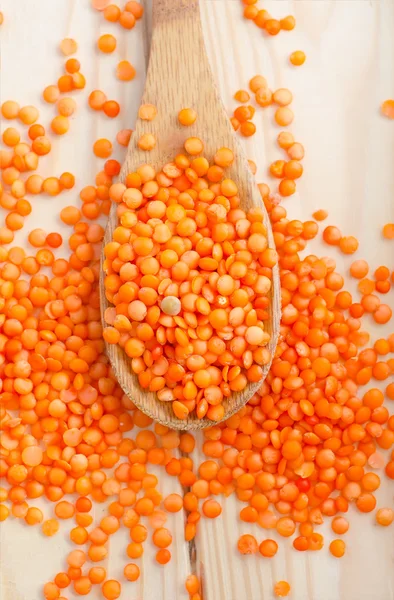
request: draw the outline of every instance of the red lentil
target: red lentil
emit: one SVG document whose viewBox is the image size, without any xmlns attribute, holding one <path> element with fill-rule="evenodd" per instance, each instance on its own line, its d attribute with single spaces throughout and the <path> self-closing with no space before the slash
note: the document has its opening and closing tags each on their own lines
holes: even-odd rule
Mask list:
<svg viewBox="0 0 394 600">
<path fill-rule="evenodd" d="M 285 597 L 289 595 L 291 589 L 289 583 L 285 581 L 280 581 L 275 584 L 274 589 L 274 593 L 276 597 Z"/>
<path fill-rule="evenodd" d="M 117 44 L 116 39 L 113 35 L 109 34 L 103 34 L 98 40 L 97 45 L 99 50 L 104 53 L 112 53 L 115 49 Z"/>
<path fill-rule="evenodd" d="M 387 239 L 392 240 L 394 239 L 394 223 L 388 223 L 386 224 L 385 224 L 382 231 L 383 231 L 383 237 Z"/>
<path fill-rule="evenodd" d="M 66 38 L 61 41 L 60 45 L 60 49 L 62 53 L 66 56 L 72 55 L 73 54 L 77 52 L 77 47 L 78 49 L 77 43 L 76 41 L 70 38 Z"/>
<path fill-rule="evenodd" d="M 265 183 L 259 186 L 273 227 L 277 251 L 267 248 L 261 213 L 244 214 L 239 206 L 236 184 L 224 174 L 235 158 L 230 149 L 219 148 L 211 165 L 202 155 L 204 142 L 196 137 L 185 140 L 188 156 L 180 155 L 157 174 L 147 164 L 126 177 L 125 184 L 112 182 L 121 169 L 117 160 L 107 160 L 95 183 L 80 190 L 81 207 L 67 206 L 60 213 L 62 222 L 72 228 L 68 239 L 36 228 L 27 236 L 34 255 L 18 247 L 0 247 L 2 386 L 0 391 L 2 442 L 1 475 L 6 487 L 0 488 L 0 522 L 12 515 L 30 525 L 40 524 L 45 537 L 58 532 L 59 520 L 75 519 L 69 534 L 72 542 L 87 549 L 73 550 L 66 559 L 69 567 L 44 585 L 45 598 L 57 598 L 72 581 L 75 593 L 89 596 L 92 584 L 101 584 L 104 599 L 119 598 L 122 586 L 98 566 L 81 573 L 86 562 L 107 559 L 109 538 L 124 524 L 132 537 L 126 553 L 132 559 L 141 557 L 149 531 L 141 521 L 148 517 L 158 565 L 168 564 L 172 534 L 165 526 L 167 513 L 186 510 L 185 540 L 194 539 L 200 517 L 215 518 L 222 512 L 218 497 L 235 492 L 242 505 L 240 519 L 294 538 L 292 544 L 297 551 L 322 549 L 325 540 L 314 529 L 328 517 L 335 535 L 345 535 L 350 525 L 344 514 L 352 502 L 360 512 L 375 512 L 380 476 L 370 468 L 394 480 L 394 423 L 387 406 L 394 397 L 393 383 L 384 384 L 385 394 L 374 387 L 374 380 L 386 382 L 393 370 L 393 335 L 372 342 L 361 328 L 363 313 L 370 313 L 377 325 L 388 323 L 393 313 L 380 297 L 391 289 L 390 269 L 380 265 L 367 280 L 370 266 L 363 259 L 351 263 L 350 274 L 357 279 L 361 300 L 348 293 L 332 259 L 298 254 L 318 232 L 315 222 L 290 220 Z M 146 429 L 151 423 L 122 393 L 104 357 L 103 339 L 126 346 L 127 331 L 134 332 L 127 349 L 142 385 L 172 396 L 175 414 L 183 418 L 199 402 L 210 417 L 220 420 L 223 397 L 250 381 L 258 381 L 270 357 L 261 340 L 268 307 L 267 293 L 257 293 L 256 307 L 251 300 L 255 274 L 260 278 L 256 290 L 265 290 L 277 259 L 281 271 L 282 299 L 281 338 L 267 379 L 242 411 L 204 433 L 203 452 L 207 459 L 200 466 L 192 458 L 195 438 L 156 425 L 153 431 Z M 0 234 L 1 243 L 10 245 L 33 208 L 25 194 L 57 194 L 76 185 L 71 172 L 57 178 L 25 173 L 39 168 L 39 158 L 52 150 L 36 108 L 7 100 L 1 107 L 2 117 L 28 125 L 28 144 L 14 126 L 3 132 L 1 206 L 7 213 Z M 94 219 L 108 214 L 110 201 L 118 203 L 120 224 L 108 253 L 113 268 L 106 288 L 117 309 L 102 334 L 98 304 L 99 253 L 104 230 Z M 77 101 L 59 95 L 86 86 L 77 58 L 65 61 L 66 74 L 43 91 L 44 101 L 57 104 L 58 114 L 50 124 L 54 134 L 66 133 Z M 281 131 L 276 141 L 285 154 L 271 165 L 271 173 L 279 179 L 279 194 L 284 197 L 292 195 L 303 169 L 304 148 L 289 131 Z M 248 85 L 259 107 L 277 104 L 275 122 L 285 126 L 293 121 L 290 90 L 270 90 L 265 78 L 257 74 Z M 92 0 L 105 19 L 131 30 L 144 11 L 138 2 L 127 2 L 123 11 L 105 0 Z M 244 15 L 271 36 L 295 27 L 294 17 L 276 20 L 247 0 Z M 245 534 L 238 540 L 239 553 L 273 557 L 279 548 L 276 541 Z M 245 105 L 234 110 L 233 127 L 247 136 L 255 133 L 249 93 L 241 89 L 234 98 Z M 157 478 L 149 472 L 151 464 L 160 465 L 191 492 L 160 497 Z M 323 240 L 350 255 L 358 249 L 358 241 L 331 225 L 323 230 Z M 115 119 L 121 107 L 97 89 L 89 95 L 89 106 Z M 179 350 L 180 361 L 155 342 L 157 307 L 168 346 Z M 92 500 L 100 503 L 111 497 L 107 513 L 90 531 Z M 102 138 L 93 145 L 96 156 L 106 159 L 112 154 L 112 143 Z M 185 583 L 192 600 L 201 600 L 199 579 L 193 574 Z M 45 519 L 42 511 L 31 504 L 44 495 L 57 518 Z M 124 60 L 116 69 L 119 80 L 132 80 L 136 70 Z M 391 526 L 394 514 L 391 508 L 377 509 L 376 524 Z M 123 236 L 134 227 L 139 234 L 132 242 L 138 252 L 135 264 Z M 104 53 L 116 48 L 115 37 L 104 34 L 97 44 Z M 180 125 L 193 125 L 197 116 L 193 108 L 179 112 Z M 328 547 L 335 558 L 345 554 L 345 543 L 337 538 Z M 123 569 L 126 580 L 138 580 L 139 567 L 129 562 Z M 75 40 L 65 39 L 60 48 L 67 57 L 78 50 Z M 236 341 L 228 345 L 220 333 L 229 326 L 237 330 Z M 138 117 L 153 120 L 157 110 L 144 104 Z M 53 251 L 66 243 L 71 247 L 68 258 L 56 258 Z M 285 597 L 291 588 L 283 581 L 275 584 L 274 594 Z M 127 146 L 132 130 L 121 130 L 116 137 L 120 145 Z M 394 224 L 386 223 L 382 232 L 385 239 L 394 239 Z M 305 55 L 297 50 L 290 59 L 296 66 L 304 63 Z M 392 119 L 392 101 L 384 102 L 381 113 Z M 327 219 L 327 211 L 319 210 L 312 214 L 316 221 Z M 161 245 L 160 253 L 151 254 L 151 246 Z M 209 282 L 201 285 L 201 271 Z M 185 332 L 198 331 L 196 339 Z"/>
<path fill-rule="evenodd" d="M 390 99 L 385 101 L 384 101 L 381 106 L 381 111 L 384 116 L 390 119 L 394 119 L 394 100 Z"/>
<path fill-rule="evenodd" d="M 306 58 L 305 54 L 303 51 L 297 50 L 290 55 L 290 62 L 295 66 L 300 66 L 305 63 Z"/>
<path fill-rule="evenodd" d="M 130 81 L 134 78 L 136 74 L 136 70 L 130 62 L 126 60 L 123 60 L 118 63 L 116 70 L 116 74 L 118 79 L 122 81 Z"/>
</svg>

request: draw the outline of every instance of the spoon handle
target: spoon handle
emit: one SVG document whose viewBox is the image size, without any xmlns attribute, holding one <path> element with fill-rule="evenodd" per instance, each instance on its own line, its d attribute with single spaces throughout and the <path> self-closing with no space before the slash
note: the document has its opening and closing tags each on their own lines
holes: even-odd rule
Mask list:
<svg viewBox="0 0 394 600">
<path fill-rule="evenodd" d="M 143 102 L 156 104 L 160 115 L 160 133 L 167 139 L 170 132 L 181 140 L 185 134 L 180 131 L 176 116 L 180 109 L 189 107 L 196 108 L 200 105 L 202 97 L 208 105 L 218 104 L 219 102 L 206 51 L 203 35 L 199 6 L 199 0 L 153 0 L 153 29 L 149 64 Z"/>
<path fill-rule="evenodd" d="M 199 15 L 199 0 L 153 0 L 153 25 L 155 26 L 159 23 L 168 19 L 181 18 L 186 13 Z"/>
</svg>

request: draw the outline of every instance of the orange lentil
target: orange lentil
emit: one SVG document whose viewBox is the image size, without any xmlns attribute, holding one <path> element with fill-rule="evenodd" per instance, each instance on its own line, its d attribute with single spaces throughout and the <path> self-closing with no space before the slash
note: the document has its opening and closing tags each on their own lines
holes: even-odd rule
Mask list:
<svg viewBox="0 0 394 600">
<path fill-rule="evenodd" d="M 367 262 L 364 260 L 356 260 L 351 264 L 350 269 L 351 276 L 361 280 L 363 278 L 367 275 L 369 270 L 369 266 Z"/>
<path fill-rule="evenodd" d="M 263 107 L 269 106 L 272 102 L 272 96 L 273 98 L 272 92 L 269 88 L 265 87 L 260 87 L 256 92 L 255 97 L 256 103 Z"/>
<path fill-rule="evenodd" d="M 75 89 L 84 89 L 86 85 L 86 79 L 85 77 L 82 73 L 78 72 L 74 72 L 71 77 L 72 81 L 72 88 Z"/>
<path fill-rule="evenodd" d="M 388 223 L 386 224 L 385 224 L 382 231 L 383 235 L 383 237 L 387 239 L 392 240 L 394 239 L 394 223 Z"/>
<path fill-rule="evenodd" d="M 341 535 L 347 532 L 349 528 L 349 524 L 347 520 L 343 517 L 335 517 L 332 521 L 331 526 L 334 533 Z"/>
<path fill-rule="evenodd" d="M 246 121 L 240 124 L 240 130 L 241 134 L 245 137 L 249 137 L 252 136 L 256 132 L 256 128 L 255 124 L 251 121 Z"/>
<path fill-rule="evenodd" d="M 283 19 L 280 20 L 281 29 L 284 30 L 289 31 L 295 28 L 296 22 L 294 16 L 289 15 Z"/>
<path fill-rule="evenodd" d="M 66 501 L 63 501 L 56 505 L 55 509 L 55 513 L 58 518 L 66 519 L 70 518 L 74 515 L 75 511 L 75 507 L 70 503 Z"/>
<path fill-rule="evenodd" d="M 376 513 L 376 521 L 379 525 L 384 526 L 388 526 L 392 524 L 394 520 L 394 512 L 392 509 L 388 508 L 380 508 Z"/>
<path fill-rule="evenodd" d="M 244 18 L 249 19 L 255 21 L 255 20 L 259 13 L 258 9 L 256 5 L 246 5 L 244 9 Z"/>
<path fill-rule="evenodd" d="M 246 103 L 250 100 L 250 96 L 248 92 L 245 90 L 238 90 L 234 95 L 234 99 L 239 102 L 242 103 Z"/>
<path fill-rule="evenodd" d="M 10 127 L 6 129 L 5 129 L 2 136 L 4 144 L 5 144 L 10 147 L 15 146 L 19 143 L 20 139 L 20 135 L 19 132 L 14 128 Z"/>
<path fill-rule="evenodd" d="M 189 126 L 193 124 L 196 120 L 197 118 L 197 114 L 195 110 L 191 108 L 183 108 L 178 114 L 178 120 L 181 125 L 185 126 Z"/>
<path fill-rule="evenodd" d="M 88 576 L 92 584 L 97 584 L 101 583 L 105 580 L 106 576 L 106 570 L 102 567 L 91 567 L 88 573 Z"/>
<path fill-rule="evenodd" d="M 139 578 L 140 574 L 140 570 L 138 566 L 137 565 L 133 563 L 128 563 L 124 568 L 124 574 L 125 578 L 129 581 L 135 581 Z"/>
<path fill-rule="evenodd" d="M 186 140 L 184 145 L 185 149 L 189 154 L 194 155 L 200 154 L 203 150 L 203 144 L 202 142 L 199 138 L 193 137 Z"/>
<path fill-rule="evenodd" d="M 37 120 L 39 116 L 39 112 L 38 111 L 35 107 L 31 106 L 25 106 L 20 109 L 18 114 L 18 118 L 26 125 L 31 125 Z"/>
<path fill-rule="evenodd" d="M 281 28 L 280 23 L 278 20 L 274 19 L 266 19 L 264 23 L 264 29 L 271 35 L 277 35 L 279 32 Z"/>
<path fill-rule="evenodd" d="M 171 543 L 172 541 L 172 537 L 168 529 L 164 528 L 159 528 L 154 531 L 152 538 L 154 545 L 160 548 L 164 548 L 168 547 Z"/>
<path fill-rule="evenodd" d="M 173 493 L 175 494 L 171 494 L 165 498 L 163 503 L 165 508 L 169 512 L 178 512 L 183 506 L 183 501 L 181 496 L 177 494 Z"/>
<path fill-rule="evenodd" d="M 68 554 L 67 558 L 67 562 L 70 567 L 76 568 L 80 568 L 85 564 L 86 560 L 86 553 L 81 550 L 73 550 Z"/>
<path fill-rule="evenodd" d="M 380 306 L 374 311 L 373 316 L 374 320 L 379 324 L 384 324 L 388 322 L 391 318 L 392 316 L 392 310 L 388 305 L 384 304 L 380 304 Z"/>
<path fill-rule="evenodd" d="M 276 110 L 275 115 L 275 120 L 278 125 L 282 126 L 286 126 L 292 123 L 293 119 L 294 119 L 294 115 L 292 110 L 286 106 L 281 106 Z"/>
<path fill-rule="evenodd" d="M 83 576 L 76 580 L 75 580 L 73 585 L 74 587 L 75 592 L 80 595 L 87 595 L 91 592 L 92 586 L 91 582 L 87 576 Z"/>
<path fill-rule="evenodd" d="M 296 189 L 296 185 L 294 181 L 289 179 L 284 179 L 280 182 L 279 187 L 279 192 L 282 196 L 286 197 L 291 195 L 295 193 Z"/>
<path fill-rule="evenodd" d="M 355 237 L 351 236 L 344 236 L 346 237 L 342 237 L 339 241 L 339 247 L 341 251 L 345 254 L 352 254 L 357 251 L 359 245 L 357 240 Z"/>
<path fill-rule="evenodd" d="M 289 537 L 290 536 L 294 533 L 295 529 L 295 524 L 293 520 L 287 517 L 283 517 L 279 519 L 278 520 L 276 524 L 276 528 L 279 534 L 285 537 Z"/>
<path fill-rule="evenodd" d="M 152 104 L 144 104 L 139 107 L 138 115 L 140 119 L 149 121 L 154 120 L 154 119 L 157 115 L 157 107 Z"/>
<path fill-rule="evenodd" d="M 296 142 L 290 146 L 287 150 L 287 153 L 290 159 L 297 160 L 301 160 L 303 159 L 305 155 L 304 148 L 300 143 Z"/>
<path fill-rule="evenodd" d="M 94 9 L 99 11 L 103 11 L 109 3 L 110 0 L 91 0 L 91 4 Z"/>
<path fill-rule="evenodd" d="M 55 600 L 59 598 L 60 596 L 60 591 L 56 584 L 52 582 L 49 582 L 44 585 L 43 591 L 44 597 L 47 600 Z"/>
<path fill-rule="evenodd" d="M 43 521 L 44 517 L 41 510 L 38 508 L 30 507 L 27 511 L 25 518 L 25 520 L 28 525 L 37 525 Z"/>
<path fill-rule="evenodd" d="M 337 227 L 333 226 L 327 226 L 323 231 L 323 239 L 327 244 L 332 245 L 339 245 L 340 241 L 342 238 L 341 233 Z"/>
<path fill-rule="evenodd" d="M 121 13 L 121 11 L 119 7 L 113 4 L 110 4 L 104 8 L 103 15 L 106 20 L 110 22 L 114 22 L 118 21 Z"/>
<path fill-rule="evenodd" d="M 65 66 L 66 71 L 71 74 L 75 73 L 79 71 L 81 66 L 79 61 L 75 58 L 71 58 L 66 61 Z"/>
<path fill-rule="evenodd" d="M 381 106 L 381 111 L 384 116 L 390 119 L 394 119 L 394 100 L 390 99 L 385 101 L 384 101 Z"/>
<path fill-rule="evenodd" d="M 302 173 L 303 173 L 303 169 L 302 165 L 298 161 L 292 160 L 284 164 L 284 176 L 289 179 L 293 180 L 298 178 L 301 177 Z"/>
<path fill-rule="evenodd" d="M 272 98 L 274 103 L 278 104 L 281 106 L 285 106 L 291 103 L 293 98 L 291 93 L 290 90 L 283 88 L 276 90 L 273 94 Z"/>
<path fill-rule="evenodd" d="M 1 108 L 1 112 L 2 116 L 6 119 L 14 119 L 18 117 L 19 112 L 20 108 L 17 102 L 13 101 L 6 101 L 2 103 Z"/>
<path fill-rule="evenodd" d="M 155 557 L 157 562 L 162 565 L 167 564 L 171 559 L 171 553 L 169 550 L 165 549 L 162 549 L 158 550 Z"/>
<path fill-rule="evenodd" d="M 249 534 L 245 534 L 240 537 L 238 541 L 238 551 L 242 554 L 254 554 L 258 551 L 259 547 L 255 537 Z"/>
<path fill-rule="evenodd" d="M 200 585 L 198 579 L 196 575 L 193 574 L 188 576 L 185 583 L 185 587 L 188 593 L 190 594 L 194 594 L 198 592 L 200 588 Z"/>
<path fill-rule="evenodd" d="M 120 597 L 121 593 L 121 586 L 119 582 L 115 580 L 108 580 L 103 583 L 102 587 L 102 591 L 103 597 L 107 600 L 115 600 Z"/>
<path fill-rule="evenodd" d="M 10 513 L 8 507 L 2 504 L 0 506 L 0 522 L 1 522 L 7 519 Z"/>
<path fill-rule="evenodd" d="M 120 108 L 119 103 L 113 100 L 107 100 L 104 104 L 102 108 L 103 108 L 103 112 L 110 118 L 114 118 L 118 115 L 120 111 Z"/>
<path fill-rule="evenodd" d="M 133 14 L 133 15 L 137 20 L 141 19 L 144 13 L 144 8 L 140 3 L 135 0 L 129 0 L 125 5 L 124 10 L 129 12 Z"/>
<path fill-rule="evenodd" d="M 51 128 L 54 133 L 58 135 L 64 135 L 69 129 L 69 121 L 67 117 L 62 115 L 61 115 L 54 117 L 54 118 L 51 123 Z"/>
<path fill-rule="evenodd" d="M 340 539 L 336 539 L 331 542 L 329 548 L 330 552 L 333 556 L 337 558 L 342 558 L 340 557 L 344 556 L 346 550 L 346 546 L 344 541 Z"/>
<path fill-rule="evenodd" d="M 142 150 L 147 151 L 151 150 L 155 147 L 156 143 L 156 139 L 153 134 L 143 134 L 138 141 L 138 147 Z"/>
<path fill-rule="evenodd" d="M 285 149 L 289 149 L 294 143 L 294 138 L 292 134 L 289 132 L 283 131 L 278 134 L 277 139 L 278 144 L 281 148 Z"/>
<path fill-rule="evenodd" d="M 295 66 L 300 66 L 305 63 L 306 58 L 305 53 L 299 50 L 294 52 L 290 55 L 290 62 Z"/>
<path fill-rule="evenodd" d="M 43 522 L 42 527 L 43 534 L 49 537 L 54 535 L 55 534 L 56 534 L 59 529 L 59 522 L 54 519 L 50 519 Z"/>
<path fill-rule="evenodd" d="M 204 515 L 209 518 L 215 518 L 221 514 L 222 510 L 221 506 L 220 505 L 217 501 L 213 500 L 206 500 L 203 505 L 202 508 Z"/>
<path fill-rule="evenodd" d="M 132 12 L 126 10 L 121 13 L 119 20 L 120 25 L 126 29 L 131 29 L 135 26 L 136 20 L 136 18 Z"/>
<path fill-rule="evenodd" d="M 113 35 L 109 34 L 105 34 L 101 35 L 97 42 L 97 46 L 100 51 L 104 53 L 112 53 L 115 49 L 117 44 L 116 39 Z"/>
<path fill-rule="evenodd" d="M 249 105 L 248 106 L 244 106 L 236 108 L 234 112 L 234 117 L 240 122 L 238 123 L 243 123 L 247 121 L 253 117 L 254 111 L 253 107 Z"/>
<path fill-rule="evenodd" d="M 105 139 L 99 139 L 94 143 L 93 147 L 93 151 L 96 156 L 100 158 L 108 158 L 112 153 L 112 144 L 109 140 Z"/>
<path fill-rule="evenodd" d="M 117 140 L 120 145 L 124 146 L 128 146 L 132 132 L 133 131 L 129 129 L 125 129 L 118 132 L 117 136 Z"/>
<path fill-rule="evenodd" d="M 100 90 L 93 90 L 89 96 L 88 101 L 90 107 L 94 110 L 101 110 L 107 100 L 107 98 L 105 94 Z"/>
<path fill-rule="evenodd" d="M 318 221 L 322 221 L 326 219 L 328 216 L 328 212 L 322 209 L 319 209 L 312 214 L 313 218 Z"/>
<path fill-rule="evenodd" d="M 61 589 L 62 589 L 69 586 L 67 585 L 70 585 L 71 580 L 67 573 L 63 573 L 61 572 L 56 575 L 54 579 L 54 583 Z"/>
<path fill-rule="evenodd" d="M 260 89 L 266 87 L 267 87 L 267 82 L 266 80 L 263 76 L 259 75 L 255 75 L 249 82 L 249 87 L 251 91 L 255 93 Z"/>
<path fill-rule="evenodd" d="M 259 547 L 259 550 L 262 555 L 262 556 L 270 558 L 274 556 L 277 552 L 278 548 L 278 545 L 274 540 L 270 539 L 266 539 L 261 542 L 261 543 Z"/>
<path fill-rule="evenodd" d="M 75 183 L 75 179 L 74 175 L 68 172 L 63 172 L 59 179 L 59 180 L 62 187 L 66 189 L 71 189 L 74 187 Z"/>
<path fill-rule="evenodd" d="M 280 581 L 275 584 L 274 588 L 274 592 L 275 596 L 280 597 L 285 597 L 289 595 L 291 589 L 289 583 L 285 581 Z"/>
<path fill-rule="evenodd" d="M 61 98 L 57 103 L 57 107 L 59 114 L 64 116 L 67 117 L 71 116 L 75 111 L 77 106 L 75 100 L 71 98 Z"/>
<path fill-rule="evenodd" d="M 48 103 L 56 103 L 59 98 L 60 94 L 60 92 L 58 86 L 54 85 L 50 85 L 45 88 L 43 92 L 43 96 L 44 100 Z"/>
<path fill-rule="evenodd" d="M 76 41 L 70 38 L 66 38 L 61 41 L 60 45 L 60 49 L 62 53 L 66 56 L 76 53 L 78 48 L 77 43 Z"/>
<path fill-rule="evenodd" d="M 124 81 L 129 81 L 133 80 L 136 74 L 136 70 L 130 62 L 126 60 L 124 60 L 119 62 L 116 68 L 116 75 L 119 80 Z"/>
</svg>

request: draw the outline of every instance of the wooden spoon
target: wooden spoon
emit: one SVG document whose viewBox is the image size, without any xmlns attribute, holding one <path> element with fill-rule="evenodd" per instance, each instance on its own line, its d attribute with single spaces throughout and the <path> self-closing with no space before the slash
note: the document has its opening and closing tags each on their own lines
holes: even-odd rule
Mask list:
<svg viewBox="0 0 394 600">
<path fill-rule="evenodd" d="M 247 210 L 253 207 L 264 209 L 269 246 L 274 247 L 271 227 L 257 186 L 243 151 L 235 135 L 213 79 L 204 43 L 198 0 L 153 0 L 153 30 L 150 57 L 142 103 L 156 105 L 158 113 L 153 122 L 138 119 L 120 176 L 120 181 L 124 181 L 127 174 L 136 170 L 141 164 L 148 163 L 159 169 L 166 163 L 172 161 L 177 154 L 183 152 L 184 141 L 189 137 L 197 136 L 204 142 L 204 155 L 211 162 L 216 151 L 223 146 L 233 150 L 236 157 L 234 163 L 225 173 L 237 183 L 242 209 Z M 156 421 L 174 429 L 200 429 L 216 424 L 208 419 L 200 419 L 193 415 L 182 421 L 173 414 L 171 402 L 160 402 L 155 393 L 142 389 L 131 367 L 131 361 L 117 344 L 106 344 L 106 351 L 119 384 L 127 395 L 140 410 Z M 272 335 L 268 347 L 272 357 L 275 351 L 279 329 L 280 315 L 280 286 L 277 267 L 273 271 L 270 304 L 270 318 L 265 329 Z M 233 393 L 224 403 L 225 420 L 240 409 L 260 387 L 269 370 L 270 365 L 265 365 L 262 380 L 248 384 L 242 392 Z M 177 114 L 183 108 L 194 108 L 198 115 L 196 122 L 190 127 L 184 127 L 179 124 Z M 111 209 L 104 239 L 104 245 L 111 241 L 114 230 L 118 224 L 116 203 Z M 137 143 L 143 133 L 152 133 L 157 141 L 155 148 L 148 153 L 139 149 Z M 105 293 L 103 268 L 101 269 L 100 282 L 101 314 L 110 306 Z"/>
</svg>

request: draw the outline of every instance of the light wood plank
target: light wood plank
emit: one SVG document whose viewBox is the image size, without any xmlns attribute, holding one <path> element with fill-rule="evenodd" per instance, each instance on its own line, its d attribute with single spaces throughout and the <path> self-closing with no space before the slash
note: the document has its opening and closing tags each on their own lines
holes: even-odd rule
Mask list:
<svg viewBox="0 0 394 600">
<path fill-rule="evenodd" d="M 392 0 L 328 0 L 266 1 L 263 6 L 275 15 L 295 14 L 298 22 L 295 31 L 267 39 L 253 24 L 243 21 L 240 0 L 205 0 L 203 7 L 204 30 L 211 63 L 226 105 L 233 109 L 232 94 L 258 72 L 266 76 L 273 87 L 288 86 L 294 93 L 295 120 L 291 130 L 306 147 L 305 172 L 297 196 L 285 201 L 291 217 L 307 219 L 316 208 L 328 208 L 330 215 L 328 222 L 340 225 L 344 233 L 357 235 L 360 241 L 359 257 L 367 257 L 373 265 L 393 263 L 392 246 L 380 237 L 382 223 L 394 220 L 394 135 L 392 123 L 379 115 L 379 103 L 394 95 L 394 5 Z M 92 12 L 86 0 L 2 0 L 5 21 L 0 30 L 1 58 L 0 100 L 15 99 L 22 103 L 40 104 L 43 124 L 48 124 L 54 109 L 39 100 L 40 90 L 59 78 L 64 60 L 55 50 L 62 37 L 73 36 L 80 42 L 79 56 L 88 81 L 87 92 L 97 86 L 122 104 L 121 123 L 116 124 L 87 110 L 85 91 L 71 125 L 72 130 L 42 163 L 48 176 L 67 169 L 77 174 L 77 189 L 91 182 L 101 163 L 86 149 L 97 137 L 114 136 L 117 128 L 133 126 L 144 83 L 145 58 L 143 36 L 145 24 L 141 23 L 132 31 L 119 35 L 119 28 L 103 20 L 100 15 Z M 248 579 L 253 584 L 248 600 L 272 600 L 272 581 L 289 578 L 295 600 L 394 600 L 394 538 L 392 531 L 373 526 L 373 516 L 351 513 L 351 530 L 347 535 L 348 555 L 339 562 L 330 557 L 327 550 L 306 556 L 293 551 L 286 540 L 282 540 L 280 553 L 274 561 L 240 559 L 234 547 L 239 533 L 253 530 L 238 521 L 239 504 L 232 498 L 226 500 L 223 516 L 214 523 L 202 521 L 198 541 L 207 584 L 205 600 L 243 600 Z M 2 600 L 38 600 L 42 583 L 61 568 L 68 546 L 65 529 L 57 537 L 44 541 L 35 528 L 26 528 L 12 519 L 1 525 Z M 176 558 L 163 570 L 153 566 L 152 550 L 146 550 L 144 584 L 127 584 L 127 600 L 188 600 L 182 585 L 189 569 L 180 519 L 173 526 Z M 266 180 L 267 165 L 282 155 L 274 143 L 278 128 L 272 125 L 272 111 L 258 111 L 258 134 L 245 143 L 247 155 L 258 163 L 258 181 Z M 29 228 L 44 226 L 55 232 L 60 226 L 57 216 L 61 207 L 77 201 L 73 190 L 54 199 L 34 198 L 34 212 L 29 218 Z M 120 40 L 116 55 L 98 58 L 92 51 L 99 33 L 114 32 Z M 138 76 L 131 85 L 114 80 L 115 64 L 126 57 L 137 67 Z M 119 575 L 124 558 L 125 537 L 121 535 L 111 549 L 111 574 Z M 296 48 L 307 51 L 306 65 L 298 69 L 287 64 L 287 56 Z M 378 506 L 393 506 L 393 489 L 384 480 L 378 495 Z M 351 261 L 336 253 L 339 271 L 346 272 Z M 164 492 L 175 491 L 173 482 L 161 477 Z M 317 240 L 310 249 L 328 255 L 328 251 Z M 391 330 L 370 325 L 374 337 Z M 215 534 L 214 553 L 208 546 Z M 216 565 L 216 554 L 224 566 Z M 23 229 L 17 240 L 25 239 Z M 88 600 L 100 598 L 92 593 Z"/>
</svg>

